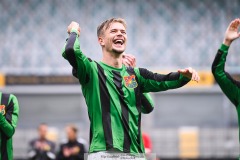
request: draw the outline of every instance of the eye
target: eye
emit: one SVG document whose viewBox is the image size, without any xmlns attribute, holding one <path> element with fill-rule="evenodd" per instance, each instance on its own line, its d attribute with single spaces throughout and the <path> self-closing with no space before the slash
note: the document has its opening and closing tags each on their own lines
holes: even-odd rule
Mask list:
<svg viewBox="0 0 240 160">
<path fill-rule="evenodd" d="M 110 33 L 116 33 L 116 30 L 111 30 Z"/>
<path fill-rule="evenodd" d="M 126 31 L 121 31 L 122 34 L 126 34 Z"/>
</svg>

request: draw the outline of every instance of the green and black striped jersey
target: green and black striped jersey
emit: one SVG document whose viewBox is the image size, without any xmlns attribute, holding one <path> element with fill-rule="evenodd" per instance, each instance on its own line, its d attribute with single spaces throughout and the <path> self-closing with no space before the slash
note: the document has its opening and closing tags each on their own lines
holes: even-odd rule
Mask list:
<svg viewBox="0 0 240 160">
<path fill-rule="evenodd" d="M 72 67 L 76 69 L 77 76 L 81 85 L 83 94 L 88 108 L 88 113 L 90 121 L 90 145 L 89 152 L 105 151 L 111 149 L 117 149 L 123 152 L 132 153 L 144 153 L 144 150 L 141 133 L 141 93 L 164 91 L 170 89 L 178 88 L 184 85 L 191 80 L 176 72 L 164 75 L 153 73 L 143 68 L 135 68 L 127 67 L 123 65 L 122 68 L 115 68 L 101 62 L 96 62 L 85 56 L 80 49 L 80 46 L 76 30 L 73 29 L 64 47 L 62 54 L 64 58 L 68 60 Z"/>
<path fill-rule="evenodd" d="M 212 72 L 214 76 L 216 81 L 219 85 L 224 94 L 228 97 L 228 98 L 236 107 L 238 118 L 238 124 L 240 124 L 240 82 L 233 79 L 230 75 L 230 74 L 225 71 L 225 67 L 226 59 L 228 54 L 229 46 L 222 44 L 216 55 L 212 65 Z"/>
<path fill-rule="evenodd" d="M 10 94 L 5 94 L 0 92 L 0 116 L 0 160 L 13 160 L 13 154 L 12 137 L 15 131 L 16 126 L 17 126 L 19 110 L 18 100 L 17 99 L 14 95 Z"/>
<path fill-rule="evenodd" d="M 152 112 L 154 108 L 154 103 L 152 98 L 150 94 L 151 93 L 141 93 L 140 98 L 141 96 L 141 112 L 144 114 L 148 114 Z M 73 76 L 77 78 L 78 78 L 77 74 L 77 70 L 74 68 L 73 67 L 72 72 Z"/>
</svg>

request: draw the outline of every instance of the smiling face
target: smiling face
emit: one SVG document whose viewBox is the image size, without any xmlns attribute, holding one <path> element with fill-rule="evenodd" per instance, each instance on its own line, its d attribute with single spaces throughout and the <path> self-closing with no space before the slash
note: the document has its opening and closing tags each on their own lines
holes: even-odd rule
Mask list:
<svg viewBox="0 0 240 160">
<path fill-rule="evenodd" d="M 120 54 L 124 52 L 126 48 L 127 38 L 125 23 L 124 23 L 120 21 L 112 21 L 114 22 L 110 22 L 104 29 L 104 25 L 102 29 L 102 30 L 98 36 L 98 40 L 103 49 L 104 50 L 111 53 Z"/>
</svg>

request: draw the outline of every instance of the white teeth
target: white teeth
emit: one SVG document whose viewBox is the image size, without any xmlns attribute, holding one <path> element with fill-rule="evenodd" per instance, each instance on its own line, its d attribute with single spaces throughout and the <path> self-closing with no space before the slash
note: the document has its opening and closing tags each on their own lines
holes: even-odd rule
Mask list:
<svg viewBox="0 0 240 160">
<path fill-rule="evenodd" d="M 115 43 L 119 43 L 123 44 L 123 40 L 117 40 L 113 43 L 117 44 Z"/>
</svg>

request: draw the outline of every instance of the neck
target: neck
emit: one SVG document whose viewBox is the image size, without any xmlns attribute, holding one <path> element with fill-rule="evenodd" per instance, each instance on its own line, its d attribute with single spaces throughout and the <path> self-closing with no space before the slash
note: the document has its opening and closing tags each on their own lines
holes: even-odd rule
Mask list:
<svg viewBox="0 0 240 160">
<path fill-rule="evenodd" d="M 69 138 L 69 141 L 72 142 L 76 141 L 76 138 Z"/>
<path fill-rule="evenodd" d="M 122 54 L 119 54 L 107 52 L 103 52 L 103 55 L 102 62 L 106 64 L 115 68 L 121 68 L 122 66 Z"/>
<path fill-rule="evenodd" d="M 42 141 L 47 140 L 45 139 L 47 138 L 43 137 L 38 138 Z"/>
</svg>

